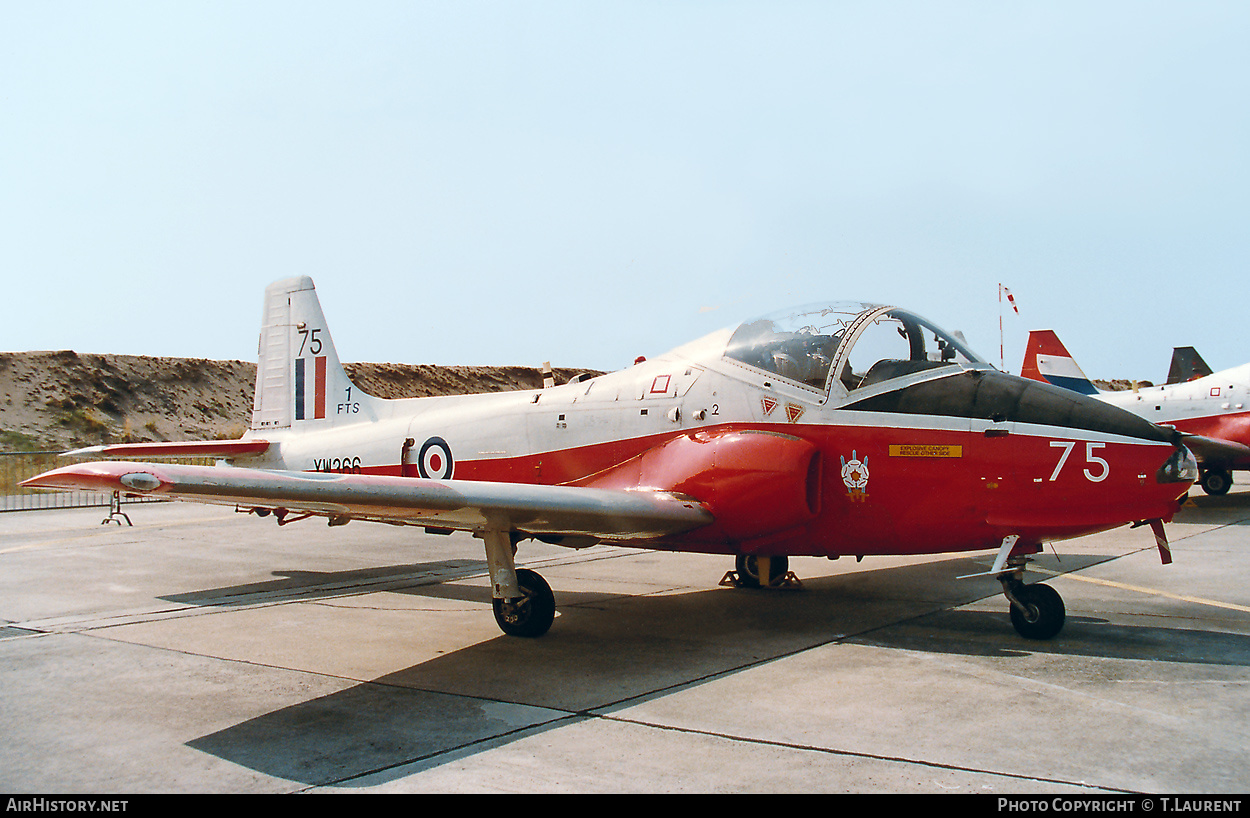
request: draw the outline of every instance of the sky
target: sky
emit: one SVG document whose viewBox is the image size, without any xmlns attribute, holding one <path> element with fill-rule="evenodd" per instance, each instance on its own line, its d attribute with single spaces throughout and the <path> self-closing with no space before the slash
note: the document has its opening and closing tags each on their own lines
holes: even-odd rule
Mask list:
<svg viewBox="0 0 1250 818">
<path fill-rule="evenodd" d="M 793 305 L 844 299 L 899 304 L 964 335 L 980 355 L 1017 373 L 1029 329 L 1054 328 L 1090 377 L 1163 380 L 1173 346 L 1193 345 L 1216 370 L 1250 361 L 1243 328 L 1250 290 L 1250 8 L 1245 2 L 890 2 L 482 0 L 370 2 L 0 0 L 0 351 L 43 350 L 255 360 L 264 286 L 295 274 L 312 276 L 342 361 L 620 368 L 710 332 Z M 1014 294 L 1020 313 L 1000 304 L 1000 283 Z"/>
</svg>

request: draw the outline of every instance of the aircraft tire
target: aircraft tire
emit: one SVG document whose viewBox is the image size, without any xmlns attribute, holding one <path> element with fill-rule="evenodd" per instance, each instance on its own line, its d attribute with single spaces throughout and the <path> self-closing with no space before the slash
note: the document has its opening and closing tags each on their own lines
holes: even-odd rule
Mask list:
<svg viewBox="0 0 1250 818">
<path fill-rule="evenodd" d="M 761 587 L 761 579 L 759 575 L 756 555 L 737 555 L 736 560 L 736 569 L 740 584 L 745 587 Z M 788 556 L 771 556 L 769 562 L 769 585 L 775 584 L 785 577 L 788 572 Z"/>
<path fill-rule="evenodd" d="M 1216 469 L 1203 472 L 1200 481 L 1203 489 L 1208 495 L 1217 496 L 1221 496 L 1227 494 L 1231 487 L 1232 483 L 1231 475 L 1227 471 Z"/>
<path fill-rule="evenodd" d="M 1022 613 L 1014 604 L 1010 606 L 1010 615 L 1013 626 L 1021 636 L 1031 639 L 1046 640 L 1055 636 L 1062 628 L 1066 619 L 1065 605 L 1059 593 L 1049 586 L 1042 584 L 1022 585 L 1014 591 L 1015 598 L 1029 609 L 1029 614 Z"/>
<path fill-rule="evenodd" d="M 501 630 L 507 635 L 532 638 L 544 635 L 553 623 L 555 612 L 554 596 L 548 583 L 537 573 L 528 569 L 516 569 L 517 577 L 523 596 L 519 601 L 509 604 L 499 599 L 493 600 L 495 618 Z"/>
</svg>

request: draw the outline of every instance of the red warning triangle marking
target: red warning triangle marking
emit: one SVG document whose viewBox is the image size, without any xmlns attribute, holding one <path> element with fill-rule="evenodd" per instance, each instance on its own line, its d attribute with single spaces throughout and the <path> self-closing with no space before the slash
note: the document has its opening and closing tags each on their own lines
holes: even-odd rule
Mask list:
<svg viewBox="0 0 1250 818">
<path fill-rule="evenodd" d="M 777 407 L 777 400 L 769 397 L 762 398 L 763 410 L 763 415 L 768 416 Z"/>
<path fill-rule="evenodd" d="M 804 414 L 804 410 L 802 407 L 791 404 L 786 404 L 786 413 L 788 420 L 792 423 L 797 422 L 800 417 Z"/>
</svg>

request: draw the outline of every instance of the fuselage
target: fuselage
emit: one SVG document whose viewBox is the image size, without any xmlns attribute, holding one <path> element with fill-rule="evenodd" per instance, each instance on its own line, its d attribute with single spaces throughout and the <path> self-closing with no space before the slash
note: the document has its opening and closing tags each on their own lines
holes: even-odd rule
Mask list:
<svg viewBox="0 0 1250 818">
<path fill-rule="evenodd" d="M 718 523 L 661 541 L 646 542 L 647 547 L 727 553 L 837 556 L 950 552 L 993 548 L 1012 533 L 1030 543 L 1073 537 L 1144 519 L 1170 519 L 1189 484 L 1184 476 L 1185 453 L 1165 430 L 1092 398 L 998 372 L 983 362 L 924 346 L 917 336 L 933 330 L 880 308 L 867 318 L 846 321 L 837 335 L 777 332 L 744 345 L 742 332 L 724 331 L 628 369 L 542 390 L 383 401 L 345 392 L 325 397 L 325 419 L 262 433 L 272 444 L 267 455 L 238 465 L 282 469 L 597 487 L 655 489 L 684 493 L 711 507 Z M 864 363 L 856 359 L 856 343 L 885 324 L 902 338 L 903 352 Z M 831 339 L 820 352 L 813 339 Z M 810 362 L 793 346 L 801 341 Z"/>
</svg>

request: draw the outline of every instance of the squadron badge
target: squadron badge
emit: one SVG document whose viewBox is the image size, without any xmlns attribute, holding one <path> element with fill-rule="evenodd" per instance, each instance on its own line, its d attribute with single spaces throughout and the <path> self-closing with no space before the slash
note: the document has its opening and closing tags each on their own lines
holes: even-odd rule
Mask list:
<svg viewBox="0 0 1250 818">
<path fill-rule="evenodd" d="M 848 495 L 853 502 L 864 502 L 867 498 L 866 488 L 869 478 L 869 474 L 866 455 L 861 461 L 857 456 L 857 452 L 853 450 L 852 459 L 848 461 L 843 455 L 841 459 L 842 467 L 841 473 L 844 484 L 848 490 Z"/>
</svg>

